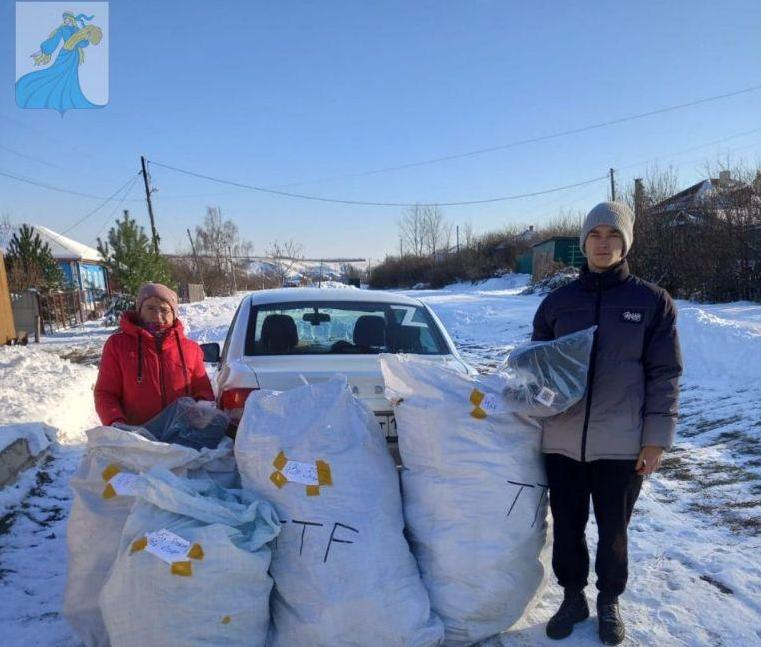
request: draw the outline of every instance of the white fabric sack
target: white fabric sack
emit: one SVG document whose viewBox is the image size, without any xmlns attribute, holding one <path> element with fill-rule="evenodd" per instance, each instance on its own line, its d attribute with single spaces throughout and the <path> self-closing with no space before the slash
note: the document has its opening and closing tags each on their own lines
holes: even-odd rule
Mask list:
<svg viewBox="0 0 761 647">
<path fill-rule="evenodd" d="M 403 532 L 404 524 L 397 472 L 385 438 L 373 413 L 350 393 L 345 377 L 277 393 L 255 392 L 248 398 L 236 437 L 235 453 L 243 484 L 274 503 L 283 529 L 274 546 L 271 569 L 274 582 L 270 644 L 274 647 L 415 646 L 439 645 L 444 633 L 441 621 L 431 613 L 429 600 Z"/>
<path fill-rule="evenodd" d="M 209 476 L 219 480 L 223 485 L 237 480 L 231 439 L 224 439 L 216 449 L 196 450 L 188 447 L 152 441 L 134 433 L 111 427 L 99 427 L 87 431 L 88 442 L 87 451 L 70 483 L 75 495 L 67 525 L 68 567 L 63 613 L 86 647 L 100 647 L 109 645 L 98 607 L 98 595 L 116 555 L 124 523 L 134 502 L 131 493 L 135 474 L 141 474 L 154 467 L 163 467 L 180 476 L 201 477 Z"/>
<path fill-rule="evenodd" d="M 470 645 L 510 628 L 541 594 L 548 568 L 547 484 L 540 452 L 541 430 L 537 422 L 509 411 L 503 391 L 506 379 L 498 376 L 467 376 L 415 356 L 383 355 L 379 356 L 388 396 L 394 403 L 402 464 L 402 487 L 408 536 L 430 596 L 432 608 L 444 621 L 447 645 Z"/>
<path fill-rule="evenodd" d="M 273 507 L 250 492 L 239 490 L 224 490 L 212 481 L 181 479 L 164 470 L 155 469 L 142 477 L 135 503 L 124 526 L 117 556 L 99 597 L 100 608 L 112 647 L 198 647 L 240 645 L 264 647 L 269 625 L 269 600 L 272 584 L 268 571 L 272 554 L 267 544 L 278 535 L 279 524 Z M 155 545 L 164 546 L 163 559 L 152 550 Z"/>
</svg>

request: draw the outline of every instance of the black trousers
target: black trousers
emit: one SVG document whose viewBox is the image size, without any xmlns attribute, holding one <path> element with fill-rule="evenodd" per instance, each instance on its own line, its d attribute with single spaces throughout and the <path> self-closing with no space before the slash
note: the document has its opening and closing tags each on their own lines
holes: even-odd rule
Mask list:
<svg viewBox="0 0 761 647">
<path fill-rule="evenodd" d="M 635 472 L 636 460 L 600 460 L 580 462 L 558 454 L 545 454 L 545 460 L 549 489 L 549 498 L 553 521 L 553 569 L 560 585 L 566 589 L 581 590 L 587 585 L 589 570 L 589 557 L 585 534 L 585 529 L 589 514 L 589 501 L 591 496 L 598 529 L 598 544 L 595 565 L 598 589 L 604 597 L 617 597 L 625 591 L 628 575 L 627 527 L 642 484 L 642 477 Z"/>
</svg>

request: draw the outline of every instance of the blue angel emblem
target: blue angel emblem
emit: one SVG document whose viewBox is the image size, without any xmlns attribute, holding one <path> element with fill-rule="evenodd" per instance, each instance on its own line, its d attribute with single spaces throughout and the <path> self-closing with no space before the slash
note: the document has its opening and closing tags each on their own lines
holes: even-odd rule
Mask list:
<svg viewBox="0 0 761 647">
<path fill-rule="evenodd" d="M 22 108 L 45 108 L 57 110 L 61 115 L 69 109 L 101 108 L 105 106 L 90 102 L 83 93 L 80 86 L 78 68 L 85 62 L 85 48 L 89 45 L 97 46 L 102 40 L 102 31 L 97 25 L 86 24 L 95 17 L 82 14 L 75 15 L 71 12 L 63 12 L 63 23 L 50 33 L 49 37 L 41 43 L 40 49 L 32 54 L 35 66 L 47 66 L 57 49 L 58 53 L 52 65 L 29 73 L 19 78 L 16 83 L 16 104 Z"/>
</svg>

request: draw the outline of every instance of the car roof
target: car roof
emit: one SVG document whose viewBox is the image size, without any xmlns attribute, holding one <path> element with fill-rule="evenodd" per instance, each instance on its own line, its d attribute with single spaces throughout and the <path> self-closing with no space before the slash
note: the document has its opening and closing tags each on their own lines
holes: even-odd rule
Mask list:
<svg viewBox="0 0 761 647">
<path fill-rule="evenodd" d="M 419 306 L 423 303 L 413 298 L 392 292 L 360 289 L 354 288 L 283 288 L 254 291 L 245 297 L 251 305 L 255 306 L 269 303 L 306 302 L 334 302 L 339 301 L 369 303 L 388 303 Z"/>
</svg>

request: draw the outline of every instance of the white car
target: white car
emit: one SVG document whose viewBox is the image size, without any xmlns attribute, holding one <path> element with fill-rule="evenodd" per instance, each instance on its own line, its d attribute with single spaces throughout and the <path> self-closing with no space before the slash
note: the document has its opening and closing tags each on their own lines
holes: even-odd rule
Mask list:
<svg viewBox="0 0 761 647">
<path fill-rule="evenodd" d="M 368 404 L 376 414 L 388 439 L 395 439 L 396 427 L 390 404 L 384 396 L 384 383 L 377 355 L 381 353 L 412 353 L 445 363 L 464 374 L 475 372 L 461 358 L 442 323 L 430 308 L 417 299 L 386 292 L 336 288 L 291 288 L 256 291 L 244 297 L 234 316 L 221 352 L 218 344 L 203 344 L 205 361 L 218 364 L 216 379 L 218 405 L 236 418 L 240 417 L 246 398 L 255 389 L 282 390 L 326 380 L 339 373 L 346 376 L 354 394 Z"/>
</svg>

